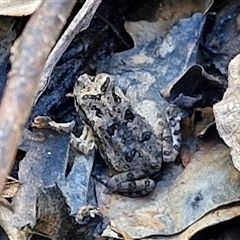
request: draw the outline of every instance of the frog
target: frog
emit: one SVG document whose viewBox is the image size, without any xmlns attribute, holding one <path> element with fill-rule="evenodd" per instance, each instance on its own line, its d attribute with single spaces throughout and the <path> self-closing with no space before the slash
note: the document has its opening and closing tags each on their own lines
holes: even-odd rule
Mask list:
<svg viewBox="0 0 240 240">
<path fill-rule="evenodd" d="M 76 81 L 73 92 L 75 107 L 85 124 L 82 135 L 78 138 L 73 135 L 72 144 L 86 154 L 98 149 L 102 158 L 108 166 L 114 169 L 116 173 L 107 179 L 97 176 L 97 180 L 104 184 L 111 193 L 116 193 L 132 197 L 137 197 L 146 195 L 153 191 L 156 185 L 155 180 L 161 173 L 162 162 L 174 162 L 180 150 L 181 142 L 181 137 L 180 124 L 181 118 L 178 113 L 181 110 L 173 104 L 168 107 L 165 118 L 159 117 L 153 127 L 147 122 L 145 118 L 134 111 L 129 100 L 117 85 L 114 76 L 106 73 L 100 73 L 95 76 L 90 76 L 86 74 L 81 75 Z"/>
</svg>

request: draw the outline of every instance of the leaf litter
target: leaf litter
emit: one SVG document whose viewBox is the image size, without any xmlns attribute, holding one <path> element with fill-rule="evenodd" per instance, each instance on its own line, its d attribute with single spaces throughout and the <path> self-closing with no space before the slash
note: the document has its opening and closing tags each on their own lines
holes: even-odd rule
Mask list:
<svg viewBox="0 0 240 240">
<path fill-rule="evenodd" d="M 48 129 L 33 130 L 31 141 L 22 139 L 22 148 L 27 154 L 20 162 L 18 174 L 16 193 L 3 195 L 7 199 L 11 199 L 11 203 L 2 198 L 0 222 L 10 239 L 28 239 L 35 233 L 54 239 L 73 238 L 94 239 L 106 228 L 102 236 L 117 237 L 121 236 L 125 239 L 158 239 L 189 239 L 204 228 L 236 217 L 240 215 L 239 200 L 240 196 L 238 192 L 240 181 L 238 154 L 237 115 L 238 109 L 237 80 L 239 76 L 239 55 L 230 64 L 228 76 L 227 71 L 229 61 L 238 54 L 237 47 L 228 46 L 238 46 L 236 38 L 239 38 L 238 21 L 239 6 L 236 0 L 223 6 L 217 14 L 213 29 L 206 37 L 204 33 L 207 22 L 205 12 L 211 13 L 211 3 L 200 13 L 190 14 L 183 19 L 179 17 L 168 29 L 164 35 L 158 37 L 156 29 L 163 20 L 149 22 L 145 19 L 138 22 L 126 23 L 130 35 L 134 36 L 135 48 L 115 54 L 98 62 L 96 72 L 106 72 L 115 76 L 119 87 L 129 96 L 134 109 L 152 124 L 158 115 L 162 116 L 168 102 L 177 104 L 188 110 L 193 109 L 191 118 L 183 119 L 183 146 L 187 148 L 188 159 L 184 165 L 179 158 L 175 163 L 164 164 L 161 178 L 154 192 L 145 197 L 134 199 L 107 193 L 105 187 L 91 178 L 94 159 L 77 152 L 69 145 L 70 133 Z M 139 38 L 137 33 L 145 24 L 152 34 L 146 37 L 143 33 Z M 218 133 L 216 130 L 211 109 L 207 115 L 205 109 L 213 106 Z M 221 30 L 227 36 L 221 39 Z M 220 102 L 227 85 L 228 78 L 228 88 Z M 232 151 L 225 145 L 221 138 L 225 141 Z M 174 13 L 174 4 L 170 8 Z M 66 125 L 59 125 L 61 130 Z M 56 129 L 57 123 L 51 127 Z"/>
</svg>

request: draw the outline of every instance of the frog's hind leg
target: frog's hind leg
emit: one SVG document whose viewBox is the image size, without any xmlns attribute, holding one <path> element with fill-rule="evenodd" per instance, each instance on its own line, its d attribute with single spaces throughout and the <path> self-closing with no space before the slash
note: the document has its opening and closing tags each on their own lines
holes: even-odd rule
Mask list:
<svg viewBox="0 0 240 240">
<path fill-rule="evenodd" d="M 181 119 L 181 115 L 178 113 L 182 110 L 176 106 L 172 104 L 167 109 L 166 117 L 167 123 L 166 127 L 163 130 L 162 142 L 163 146 L 163 160 L 164 162 L 168 162 L 175 161 L 176 158 L 180 150 L 181 144 L 181 127 L 180 123 Z"/>
<path fill-rule="evenodd" d="M 158 147 L 161 149 L 162 153 L 162 160 L 165 162 L 170 162 L 175 161 L 176 158 L 179 152 L 181 141 L 181 135 L 176 132 L 178 129 L 180 134 L 180 121 L 174 119 L 169 122 L 168 119 L 158 118 L 155 124 L 154 128 L 154 132 L 160 141 L 158 141 Z M 169 125 L 172 124 L 171 126 Z"/>
<path fill-rule="evenodd" d="M 102 183 L 108 188 L 110 192 L 114 193 L 118 193 L 126 196 L 133 197 L 143 196 L 148 194 L 153 191 L 154 187 L 155 189 L 155 184 L 154 180 L 147 178 L 143 178 L 146 173 L 146 172 L 139 170 L 134 170 L 132 171 L 131 171 L 120 173 L 111 177 L 108 181 L 106 180 L 101 179 L 100 183 Z"/>
</svg>

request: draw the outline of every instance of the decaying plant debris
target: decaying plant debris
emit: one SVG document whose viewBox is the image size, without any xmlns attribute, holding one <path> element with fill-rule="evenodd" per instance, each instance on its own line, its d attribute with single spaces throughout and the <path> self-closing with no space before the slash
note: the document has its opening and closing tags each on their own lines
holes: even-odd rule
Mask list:
<svg viewBox="0 0 240 240">
<path fill-rule="evenodd" d="M 84 1 L 61 2 L 44 1 L 29 18 L 17 19 L 9 17 L 0 19 L 1 29 L 1 55 L 0 68 L 2 72 L 0 79 L 2 98 L 0 109 L 0 170 L 0 190 L 3 194 L 0 203 L 0 223 L 2 230 L 1 239 L 25 239 L 142 239 L 181 240 L 220 239 L 224 236 L 239 239 L 239 231 L 235 231 L 233 223 L 229 228 L 211 232 L 211 226 L 221 224 L 227 225 L 240 218 L 240 177 L 238 155 L 238 82 L 240 78 L 239 69 L 239 29 L 240 3 L 233 0 L 229 2 L 201 1 L 194 2 L 186 0 L 178 1 L 114 1 L 110 0 L 100 1 L 88 0 Z M 111 169 L 106 166 L 95 148 L 86 155 L 74 148 L 71 143 L 72 134 L 79 137 L 84 130 L 84 121 L 76 111 L 72 95 L 75 81 L 84 73 L 94 76 L 102 72 L 113 75 L 116 83 L 130 101 L 133 111 L 145 118 L 153 129 L 158 118 L 166 115 L 169 104 L 173 104 L 183 109 L 181 126 L 182 148 L 175 162 L 163 163 L 160 176 L 156 180 L 156 188 L 149 195 L 135 198 L 110 193 L 103 184 L 96 180 L 97 175 L 102 174 L 106 176 L 112 174 Z"/>
</svg>

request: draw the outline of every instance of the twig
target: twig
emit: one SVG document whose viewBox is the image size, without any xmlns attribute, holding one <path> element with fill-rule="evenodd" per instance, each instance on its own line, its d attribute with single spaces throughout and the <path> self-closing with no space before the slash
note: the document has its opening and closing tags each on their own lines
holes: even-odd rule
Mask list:
<svg viewBox="0 0 240 240">
<path fill-rule="evenodd" d="M 116 35 L 122 42 L 125 46 L 129 48 L 131 47 L 124 39 L 120 34 L 118 30 L 116 29 L 112 23 L 108 21 L 105 17 L 101 15 L 96 13 L 96 16 L 108 25 L 110 26 L 110 27 Z"/>
<path fill-rule="evenodd" d="M 59 40 L 52 51 L 48 58 L 41 76 L 40 84 L 38 92 L 36 95 L 35 103 L 41 95 L 43 91 L 44 91 L 48 84 L 50 76 L 56 64 L 59 60 L 62 55 L 70 44 L 76 35 L 77 34 L 82 31 L 86 29 L 89 25 L 96 11 L 102 0 L 86 0 L 86 1 L 73 20 L 69 26 Z"/>
<path fill-rule="evenodd" d="M 20 38 L 17 40 L 12 48 L 12 54 L 11 58 L 12 66 L 3 96 L 0 108 L 0 194 L 2 193 L 5 181 L 13 163 L 17 147 L 21 137 L 22 130 L 26 120 L 29 116 L 36 92 L 37 92 L 41 73 L 44 67 L 45 62 L 61 31 L 65 24 L 68 17 L 76 2 L 76 1 L 44 1 L 33 15 L 27 24 Z"/>
</svg>

